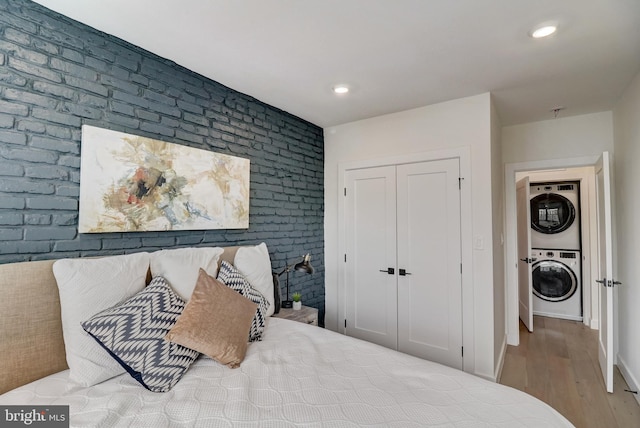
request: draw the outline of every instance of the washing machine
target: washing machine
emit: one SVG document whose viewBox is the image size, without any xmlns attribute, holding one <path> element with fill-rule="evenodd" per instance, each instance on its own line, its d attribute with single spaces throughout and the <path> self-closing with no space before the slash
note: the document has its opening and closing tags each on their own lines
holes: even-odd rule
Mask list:
<svg viewBox="0 0 640 428">
<path fill-rule="evenodd" d="M 534 262 L 532 266 L 533 314 L 538 315 L 580 321 L 582 320 L 581 252 L 550 249 L 532 250 L 532 258 Z"/>
<path fill-rule="evenodd" d="M 531 241 L 531 248 L 538 249 L 581 250 L 579 188 L 579 182 L 559 182 L 557 183 L 535 183 L 530 186 Z"/>
</svg>

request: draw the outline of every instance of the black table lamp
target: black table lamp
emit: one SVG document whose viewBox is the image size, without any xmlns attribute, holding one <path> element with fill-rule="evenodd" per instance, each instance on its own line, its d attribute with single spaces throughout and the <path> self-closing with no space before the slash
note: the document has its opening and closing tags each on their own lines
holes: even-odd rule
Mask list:
<svg viewBox="0 0 640 428">
<path fill-rule="evenodd" d="M 287 299 L 281 302 L 281 308 L 292 308 L 293 302 L 289 298 L 289 271 L 293 270 L 310 274 L 314 273 L 314 269 L 310 262 L 310 254 L 308 253 L 304 255 L 302 261 L 295 264 L 287 265 L 285 267 L 278 275 L 279 276 L 285 273 L 287 274 L 286 279 Z"/>
</svg>

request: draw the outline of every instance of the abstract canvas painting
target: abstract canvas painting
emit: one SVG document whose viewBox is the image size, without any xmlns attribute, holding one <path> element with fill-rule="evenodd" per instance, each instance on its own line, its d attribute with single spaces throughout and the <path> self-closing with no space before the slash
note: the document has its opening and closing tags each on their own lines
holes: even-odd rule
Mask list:
<svg viewBox="0 0 640 428">
<path fill-rule="evenodd" d="M 250 161 L 246 159 L 95 127 L 83 124 L 82 131 L 79 224 L 79 233 L 222 229 L 237 229 L 248 228 L 249 214 L 249 185 Z"/>
</svg>

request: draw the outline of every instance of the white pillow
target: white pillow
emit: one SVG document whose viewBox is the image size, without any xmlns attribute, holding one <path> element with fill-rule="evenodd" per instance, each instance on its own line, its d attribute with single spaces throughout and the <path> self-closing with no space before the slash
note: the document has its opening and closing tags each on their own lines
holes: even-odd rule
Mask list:
<svg viewBox="0 0 640 428">
<path fill-rule="evenodd" d="M 157 251 L 150 254 L 150 266 L 152 277 L 160 276 L 164 277 L 169 283 L 173 290 L 183 299 L 188 302 L 195 287 L 197 281 L 200 268 L 204 269 L 206 273 L 216 278 L 218 270 L 218 261 L 224 250 L 219 247 L 196 247 L 192 248 L 182 248 Z"/>
<path fill-rule="evenodd" d="M 274 292 L 274 288 L 271 264 L 267 247 L 265 243 L 258 244 L 260 245 L 249 247 L 240 247 L 237 251 L 233 264 L 255 289 L 259 291 L 269 302 L 269 307 L 266 315 L 269 316 L 273 315 L 275 309 Z"/>
<path fill-rule="evenodd" d="M 89 335 L 82 328 L 81 323 L 87 320 L 97 313 L 116 305 L 136 294 L 144 288 L 149 265 L 149 254 L 144 252 L 133 254 L 90 259 L 62 259 L 53 263 L 53 271 L 59 290 L 61 310 L 61 316 L 67 363 L 70 369 L 70 378 L 84 386 L 91 386 L 126 372 L 124 368 L 116 361 Z"/>
</svg>

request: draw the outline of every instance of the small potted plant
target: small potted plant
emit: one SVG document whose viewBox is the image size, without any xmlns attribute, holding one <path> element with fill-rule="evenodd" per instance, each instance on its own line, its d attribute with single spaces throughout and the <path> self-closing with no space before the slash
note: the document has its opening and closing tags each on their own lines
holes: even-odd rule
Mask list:
<svg viewBox="0 0 640 428">
<path fill-rule="evenodd" d="M 293 304 L 293 309 L 296 310 L 300 310 L 302 305 L 301 300 L 301 295 L 299 292 L 295 292 L 292 296 Z"/>
</svg>

